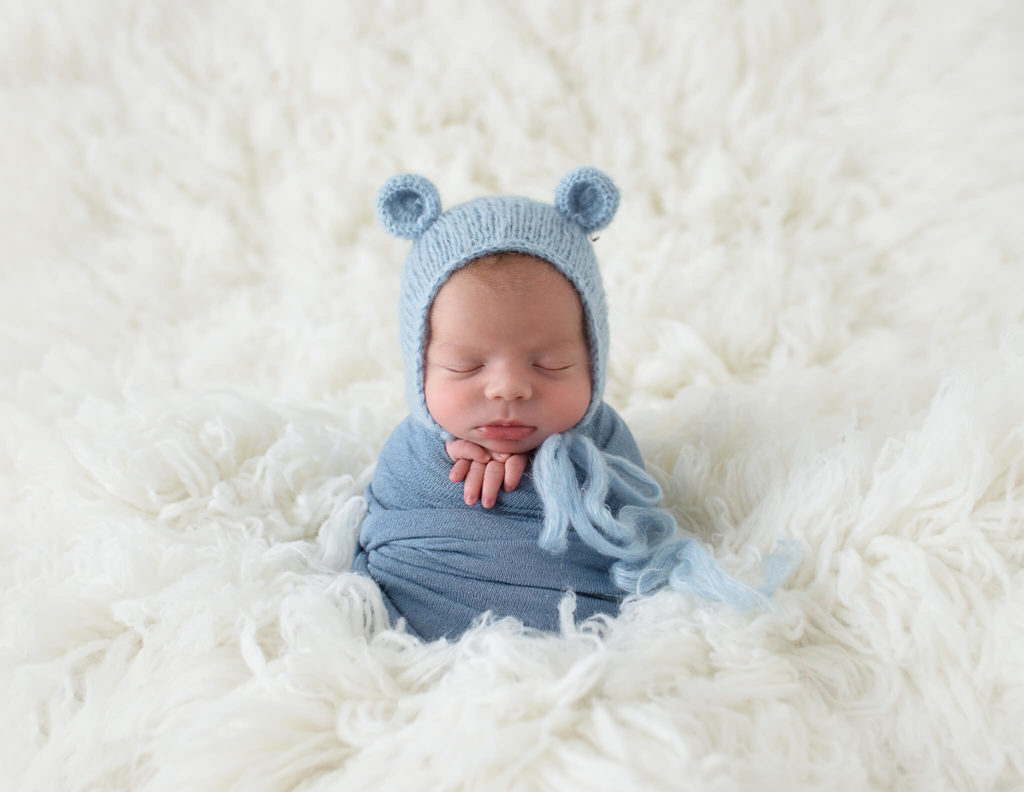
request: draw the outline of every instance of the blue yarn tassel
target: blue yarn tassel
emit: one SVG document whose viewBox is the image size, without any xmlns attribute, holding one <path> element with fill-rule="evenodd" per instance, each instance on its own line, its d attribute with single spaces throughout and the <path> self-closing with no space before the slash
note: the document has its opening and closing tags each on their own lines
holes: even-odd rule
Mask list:
<svg viewBox="0 0 1024 792">
<path fill-rule="evenodd" d="M 544 506 L 544 524 L 539 540 L 540 547 L 555 553 L 566 550 L 568 529 L 573 528 L 588 547 L 619 560 L 611 567 L 614 584 L 628 593 L 648 594 L 667 586 L 675 590 L 692 592 L 711 600 L 721 601 L 741 611 L 764 607 L 778 586 L 798 564 L 800 553 L 796 543 L 784 542 L 781 552 L 767 557 L 763 562 L 764 583 L 755 589 L 728 575 L 696 539 L 677 536 L 677 524 L 670 514 L 656 506 L 662 495 L 660 487 L 642 468 L 619 456 L 602 453 L 592 441 L 577 432 L 552 435 L 539 447 L 533 463 L 535 485 Z M 610 499 L 624 504 L 615 515 L 607 505 Z M 584 474 L 580 484 L 577 470 Z"/>
</svg>

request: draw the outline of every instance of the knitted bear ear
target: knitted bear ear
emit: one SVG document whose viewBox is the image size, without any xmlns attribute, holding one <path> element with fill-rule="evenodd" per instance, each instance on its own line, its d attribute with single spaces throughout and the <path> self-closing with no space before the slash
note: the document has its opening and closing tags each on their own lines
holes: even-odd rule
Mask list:
<svg viewBox="0 0 1024 792">
<path fill-rule="evenodd" d="M 556 189 L 554 205 L 565 217 L 581 226 L 588 233 L 600 230 L 610 223 L 617 210 L 619 202 L 619 191 L 610 178 L 598 169 L 591 167 L 582 167 L 568 174 L 561 180 Z"/>
<path fill-rule="evenodd" d="M 390 178 L 380 189 L 377 196 L 376 208 L 379 221 L 390 233 L 401 238 L 414 239 L 421 235 L 437 218 L 441 213 L 441 203 L 438 191 L 428 179 L 414 174 L 401 174 Z"/>
</svg>

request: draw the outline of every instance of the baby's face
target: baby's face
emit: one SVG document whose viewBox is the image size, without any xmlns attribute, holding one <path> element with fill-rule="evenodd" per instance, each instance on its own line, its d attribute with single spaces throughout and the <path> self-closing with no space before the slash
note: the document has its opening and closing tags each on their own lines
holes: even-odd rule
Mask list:
<svg viewBox="0 0 1024 792">
<path fill-rule="evenodd" d="M 568 280 L 547 263 L 521 254 L 502 254 L 501 263 L 482 272 L 474 265 L 456 272 L 439 291 L 430 311 L 430 333 L 425 358 L 424 390 L 427 408 L 436 422 L 448 432 L 497 453 L 525 453 L 538 447 L 548 436 L 571 428 L 585 416 L 591 397 L 590 359 L 579 296 Z"/>
</svg>

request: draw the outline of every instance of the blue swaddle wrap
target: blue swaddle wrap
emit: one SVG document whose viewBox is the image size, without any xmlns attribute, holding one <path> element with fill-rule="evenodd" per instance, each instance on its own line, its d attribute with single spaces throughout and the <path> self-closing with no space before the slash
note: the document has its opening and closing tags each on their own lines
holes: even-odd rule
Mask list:
<svg viewBox="0 0 1024 792">
<path fill-rule="evenodd" d="M 372 483 L 367 491 L 368 509 L 360 534 L 352 567 L 376 579 L 392 619 L 404 616 L 410 629 L 424 639 L 459 636 L 485 610 L 496 616 L 514 616 L 528 626 L 549 630 L 558 629 L 558 606 L 566 591 L 576 593 L 578 619 L 601 613 L 616 614 L 623 592 L 612 580 L 610 570 L 616 559 L 591 549 L 577 534 L 570 532 L 561 551 L 554 553 L 539 546 L 544 523 L 544 508 L 530 468 L 514 492 L 501 492 L 496 506 L 489 510 L 463 503 L 463 486 L 448 479 L 452 466 L 441 437 L 409 417 L 394 430 L 382 449 Z M 641 465 L 639 451 L 622 419 L 605 405 L 587 434 L 608 451 Z M 611 508 L 622 506 L 613 499 Z"/>
<path fill-rule="evenodd" d="M 458 637 L 485 611 L 496 617 L 512 616 L 531 628 L 558 630 L 558 605 L 567 591 L 575 593 L 578 620 L 600 613 L 615 615 L 625 593 L 647 593 L 668 585 L 745 609 L 764 603 L 782 575 L 769 572 L 765 587 L 757 591 L 725 574 L 697 540 L 678 536 L 672 516 L 653 505 L 661 495 L 656 483 L 643 471 L 640 453 L 624 421 L 604 403 L 587 426 L 549 438 L 536 453 L 532 465 L 515 491 L 501 494 L 494 509 L 466 506 L 461 485 L 448 479 L 452 464 L 438 435 L 410 418 L 399 425 L 384 445 L 367 497 L 369 505 L 356 548 L 352 567 L 376 580 L 392 620 L 404 618 L 410 631 L 427 640 Z M 567 491 L 559 491 L 564 473 L 573 476 Z M 559 447 L 583 452 L 558 455 Z"/>
</svg>

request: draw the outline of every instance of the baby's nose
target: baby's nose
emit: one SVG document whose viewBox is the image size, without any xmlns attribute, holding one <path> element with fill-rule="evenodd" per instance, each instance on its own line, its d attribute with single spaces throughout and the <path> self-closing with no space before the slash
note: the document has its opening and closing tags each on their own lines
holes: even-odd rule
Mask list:
<svg viewBox="0 0 1024 792">
<path fill-rule="evenodd" d="M 488 382 L 487 389 L 488 398 L 510 401 L 529 399 L 532 395 L 532 388 L 527 375 L 516 367 L 510 366 L 498 366 L 492 369 L 492 375 Z"/>
</svg>

